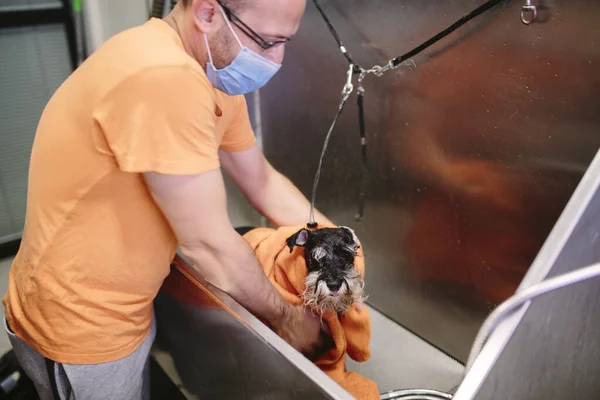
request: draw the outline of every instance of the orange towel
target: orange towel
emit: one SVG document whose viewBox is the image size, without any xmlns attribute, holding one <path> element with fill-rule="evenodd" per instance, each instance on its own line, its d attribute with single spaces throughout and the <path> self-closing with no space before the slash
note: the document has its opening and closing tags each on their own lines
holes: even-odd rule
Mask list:
<svg viewBox="0 0 600 400">
<path fill-rule="evenodd" d="M 377 385 L 372 381 L 356 373 L 345 371 L 345 362 L 346 352 L 354 361 L 361 362 L 370 359 L 370 318 L 366 307 L 354 304 L 345 314 L 339 317 L 333 312 L 326 312 L 323 318 L 329 325 L 335 346 L 315 362 L 317 366 L 359 400 L 375 400 L 380 398 Z M 287 301 L 294 304 L 303 304 L 300 295 L 304 289 L 304 282 L 308 273 L 304 256 L 304 249 L 296 246 L 291 254 L 285 240 L 304 227 L 281 227 L 276 230 L 268 228 L 257 228 L 247 233 L 244 237 L 252 247 L 265 272 L 273 284 Z M 362 255 L 362 248 L 359 248 L 355 262 L 356 267 L 364 278 L 364 259 Z"/>
</svg>

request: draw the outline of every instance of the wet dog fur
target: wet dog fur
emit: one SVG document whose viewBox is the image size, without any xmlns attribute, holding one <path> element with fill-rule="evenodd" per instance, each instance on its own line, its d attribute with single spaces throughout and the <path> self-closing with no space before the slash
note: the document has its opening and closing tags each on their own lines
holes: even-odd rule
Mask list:
<svg viewBox="0 0 600 400">
<path fill-rule="evenodd" d="M 305 280 L 305 289 L 302 295 L 304 304 L 311 307 L 321 313 L 330 310 L 340 315 L 345 313 L 353 303 L 366 301 L 364 290 L 364 282 L 354 263 L 359 245 L 357 237 L 352 229 L 343 226 L 338 228 L 324 228 L 312 230 L 302 229 L 286 240 L 291 253 L 296 245 L 304 248 L 306 264 L 308 270 L 308 274 Z"/>
</svg>

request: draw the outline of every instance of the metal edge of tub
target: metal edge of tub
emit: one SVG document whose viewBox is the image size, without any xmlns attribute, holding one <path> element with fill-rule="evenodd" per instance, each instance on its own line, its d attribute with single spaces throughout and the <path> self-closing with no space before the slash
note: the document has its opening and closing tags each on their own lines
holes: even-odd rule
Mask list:
<svg viewBox="0 0 600 400">
<path fill-rule="evenodd" d="M 589 265 L 592 260 L 581 260 L 591 256 L 585 252 L 579 252 L 569 257 L 564 257 L 568 251 L 573 252 L 569 247 L 569 243 L 574 240 L 573 236 L 577 234 L 577 228 L 585 223 L 589 218 L 590 206 L 598 196 L 600 189 L 600 149 L 596 154 L 563 211 L 519 286 L 518 291 L 543 281 L 549 276 L 567 272 Z M 517 335 L 519 327 L 523 328 L 524 324 L 532 324 L 533 318 L 530 309 L 533 305 L 533 300 L 523 304 L 504 319 L 491 333 L 485 344 L 476 358 L 471 369 L 467 371 L 454 397 L 457 400 L 471 400 L 479 397 L 484 384 L 490 382 L 490 376 L 496 369 L 496 374 L 501 373 L 503 377 L 509 377 L 510 372 L 505 365 L 499 363 L 501 356 L 506 353 L 511 341 L 519 339 Z M 524 354 L 523 362 L 532 363 L 531 354 Z M 499 395 L 499 391 L 490 391 L 481 396 Z M 585 229 L 580 229 L 579 235 L 585 235 Z M 495 376 L 493 381 L 496 386 L 499 376 Z M 526 334 L 521 333 L 521 341 L 525 340 Z M 530 321 L 524 323 L 529 313 Z M 536 340 L 549 340 L 546 338 L 538 338 Z M 558 290 L 554 295 L 562 293 Z M 524 384 L 522 390 L 527 388 Z"/>
<path fill-rule="evenodd" d="M 186 257 L 179 253 L 176 259 L 177 264 L 180 266 L 199 283 L 203 286 L 217 299 L 222 302 L 226 311 L 242 323 L 256 336 L 282 356 L 291 364 L 301 372 L 324 392 L 333 399 L 338 400 L 356 400 L 353 396 L 322 371 L 314 364 L 281 338 L 273 331 L 235 300 L 227 294 L 204 280 L 201 276 L 199 271 L 194 267 L 192 262 Z"/>
</svg>

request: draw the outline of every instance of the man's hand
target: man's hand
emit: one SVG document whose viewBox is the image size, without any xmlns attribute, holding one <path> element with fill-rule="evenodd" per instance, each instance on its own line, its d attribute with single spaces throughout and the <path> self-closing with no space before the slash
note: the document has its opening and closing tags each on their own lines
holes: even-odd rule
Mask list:
<svg viewBox="0 0 600 400">
<path fill-rule="evenodd" d="M 326 351 L 333 346 L 333 341 L 329 335 L 329 329 L 326 324 L 321 322 L 321 318 L 315 315 L 308 309 L 302 306 L 293 306 L 284 314 L 281 320 L 277 321 L 272 325 L 275 332 L 293 347 L 308 358 L 314 361 Z"/>
</svg>

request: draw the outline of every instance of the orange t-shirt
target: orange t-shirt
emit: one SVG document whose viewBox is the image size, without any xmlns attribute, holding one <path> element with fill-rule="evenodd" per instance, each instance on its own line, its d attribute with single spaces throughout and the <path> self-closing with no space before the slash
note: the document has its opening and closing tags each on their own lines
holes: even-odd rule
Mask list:
<svg viewBox="0 0 600 400">
<path fill-rule="evenodd" d="M 31 156 L 26 220 L 22 244 L 10 271 L 8 291 L 3 300 L 10 326 L 19 337 L 44 356 L 61 363 L 86 364 L 117 360 L 133 352 L 149 332 L 153 311 L 152 302 L 169 270 L 177 247 L 176 237 L 147 190 L 141 173 L 148 171 L 170 174 L 197 174 L 220 168 L 218 149 L 235 152 L 250 149 L 255 143 L 244 96 L 231 97 L 213 88 L 201 66 L 187 54 L 177 33 L 162 20 L 154 19 L 111 38 L 75 71 L 53 95 L 40 119 Z"/>
</svg>

